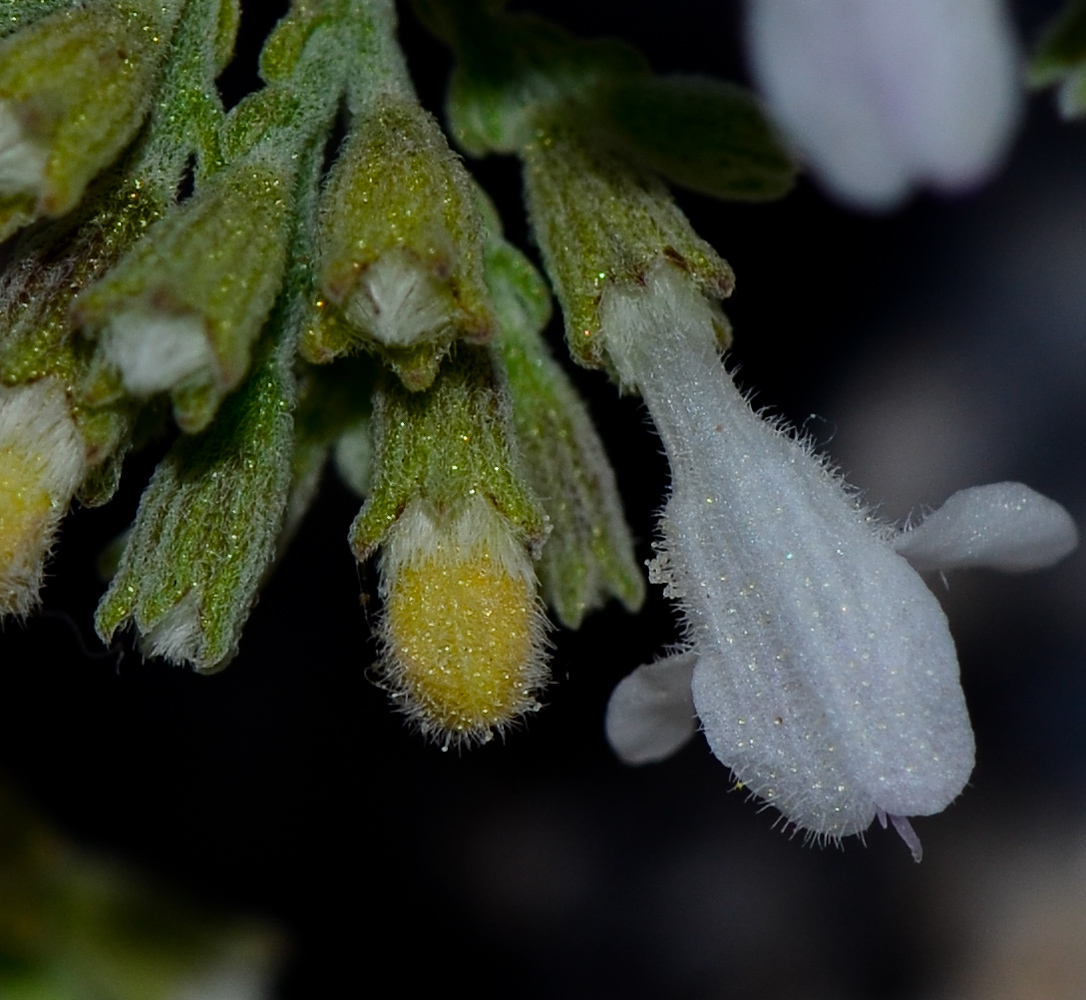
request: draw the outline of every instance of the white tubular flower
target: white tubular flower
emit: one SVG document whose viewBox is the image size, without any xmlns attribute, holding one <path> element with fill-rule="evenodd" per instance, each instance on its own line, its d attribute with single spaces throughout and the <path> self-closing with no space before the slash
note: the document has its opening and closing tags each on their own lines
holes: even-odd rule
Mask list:
<svg viewBox="0 0 1086 1000">
<path fill-rule="evenodd" d="M 86 472 L 85 445 L 71 417 L 65 389 L 51 378 L 15 388 L 0 386 L 0 616 L 27 614 L 37 603 L 45 562 L 60 521 Z"/>
<path fill-rule="evenodd" d="M 746 28 L 751 71 L 773 115 L 829 192 L 843 201 L 864 208 L 887 209 L 902 201 L 914 187 L 929 185 L 946 192 L 967 189 L 983 181 L 998 164 L 1016 128 L 1022 106 L 1017 49 L 1003 0 L 749 0 Z"/>
<path fill-rule="evenodd" d="M 640 387 L 672 466 L 672 490 L 661 524 L 662 542 L 650 576 L 682 605 L 690 651 L 642 668 L 617 687 L 608 710 L 607 735 L 620 757 L 633 764 L 663 758 L 693 734 L 695 712 L 715 755 L 732 770 L 739 783 L 781 812 L 786 822 L 819 838 L 838 839 L 890 817 L 918 858 L 920 848 L 906 817 L 940 812 L 961 792 L 973 768 L 973 737 L 960 684 L 955 648 L 941 607 L 920 576 L 897 551 L 922 553 L 928 566 L 934 549 L 947 549 L 952 564 L 978 564 L 985 552 L 1022 567 L 1058 559 L 1077 544 L 1077 531 L 1064 510 L 1015 483 L 974 491 L 895 543 L 835 474 L 801 442 L 755 414 L 719 362 L 710 305 L 679 270 L 662 264 L 640 288 L 614 287 L 604 295 L 602 334 L 622 381 Z"/>
</svg>

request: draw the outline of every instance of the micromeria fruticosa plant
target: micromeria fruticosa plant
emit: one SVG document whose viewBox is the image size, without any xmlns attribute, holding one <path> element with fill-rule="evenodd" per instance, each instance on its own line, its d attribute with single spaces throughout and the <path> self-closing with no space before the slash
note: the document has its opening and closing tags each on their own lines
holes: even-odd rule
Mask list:
<svg viewBox="0 0 1086 1000">
<path fill-rule="evenodd" d="M 454 146 L 471 157 L 505 153 L 521 159 L 530 225 L 547 277 L 504 238 L 497 212 L 415 93 L 396 39 L 393 0 L 297 0 L 263 44 L 260 88 L 226 112 L 214 82 L 231 58 L 240 16 L 239 0 L 6 0 L 0 40 L 0 238 L 10 240 L 0 284 L 0 614 L 21 619 L 34 611 L 57 525 L 72 503 L 103 504 L 115 494 L 129 448 L 168 427 L 174 441 L 147 486 L 94 620 L 103 641 L 128 628 L 145 654 L 214 673 L 234 657 L 259 587 L 311 502 L 328 462 L 365 501 L 347 536 L 357 560 L 376 560 L 381 582 L 379 681 L 416 728 L 444 748 L 487 741 L 536 709 L 548 680 L 547 611 L 570 629 L 612 597 L 636 611 L 646 593 L 613 475 L 584 403 L 541 337 L 557 297 L 572 358 L 642 396 L 666 450 L 673 478 L 649 575 L 679 605 L 686 634 L 680 651 L 636 671 L 617 688 L 607 712 L 607 734 L 619 757 L 633 764 L 665 757 L 702 727 L 713 751 L 744 786 L 814 838 L 836 839 L 891 820 L 919 858 L 908 816 L 939 812 L 962 791 L 973 765 L 973 740 L 947 621 L 919 572 L 977 564 L 1015 570 L 1050 565 L 1077 545 L 1076 528 L 1060 505 L 1012 482 L 963 491 L 923 523 L 901 532 L 878 521 L 811 445 L 753 412 L 719 359 L 732 334 L 720 304 L 734 286 L 730 265 L 695 232 L 668 192 L 667 182 L 723 199 L 766 200 L 786 195 L 797 171 L 790 153 L 757 100 L 741 87 L 705 77 L 657 76 L 627 44 L 578 40 L 545 20 L 505 11 L 501 0 L 415 0 L 418 19 L 456 55 L 445 114 Z M 932 151 L 884 150 L 909 161 L 887 192 L 932 178 L 948 187 L 989 167 L 1009 128 L 996 114 L 971 160 L 944 167 Z M 1064 105 L 1080 110 L 1084 53 L 1077 22 L 1052 35 L 1036 67 L 1044 81 L 1066 75 Z M 936 25 L 949 65 L 971 14 Z M 969 5 L 998 42 L 1002 23 L 995 1 Z M 758 18 L 771 0 L 751 0 L 752 28 L 787 23 Z M 909 133 L 923 136 L 922 104 Z"/>
</svg>

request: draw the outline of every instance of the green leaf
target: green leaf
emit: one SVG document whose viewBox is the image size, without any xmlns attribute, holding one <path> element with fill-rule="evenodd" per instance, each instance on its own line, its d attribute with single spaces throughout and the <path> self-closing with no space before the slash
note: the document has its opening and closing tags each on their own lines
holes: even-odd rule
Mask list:
<svg viewBox="0 0 1086 1000">
<path fill-rule="evenodd" d="M 1086 0 L 1072 0 L 1042 35 L 1028 69 L 1028 81 L 1031 86 L 1038 88 L 1058 83 L 1058 105 L 1065 118 L 1086 116 Z"/>
<path fill-rule="evenodd" d="M 797 169 L 753 96 L 744 88 L 707 77 L 683 76 L 640 76 L 621 79 L 603 89 L 591 110 L 600 115 L 585 125 L 596 125 L 590 132 L 623 154 L 681 186 L 705 194 L 726 199 L 761 200 L 777 198 L 790 191 Z"/>
<path fill-rule="evenodd" d="M 450 129 L 458 143 L 471 155 L 482 156 L 489 152 L 512 153 L 531 139 L 534 117 L 541 108 L 581 99 L 605 82 L 649 71 L 643 57 L 629 45 L 614 41 L 587 41 L 574 38 L 558 26 L 530 15 L 504 13 L 490 0 L 460 0 L 436 5 L 427 0 L 416 4 L 425 23 L 458 54 L 458 63 L 449 86 L 447 106 Z"/>
<path fill-rule="evenodd" d="M 1029 81 L 1034 86 L 1039 87 L 1048 85 L 1062 78 L 1067 72 L 1080 66 L 1086 59 L 1086 0 L 1071 0 L 1057 18 L 1046 28 L 1039 41 L 1029 68 Z"/>
</svg>

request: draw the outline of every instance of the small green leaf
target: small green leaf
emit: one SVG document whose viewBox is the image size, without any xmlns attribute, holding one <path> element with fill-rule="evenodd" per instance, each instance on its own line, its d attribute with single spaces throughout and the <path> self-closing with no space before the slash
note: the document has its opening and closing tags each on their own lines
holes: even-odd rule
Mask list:
<svg viewBox="0 0 1086 1000">
<path fill-rule="evenodd" d="M 1071 0 L 1057 18 L 1047 27 L 1038 43 L 1029 68 L 1029 82 L 1036 87 L 1046 86 L 1062 78 L 1067 72 L 1079 67 L 1086 59 L 1086 0 Z"/>
<path fill-rule="evenodd" d="M 647 72 L 647 64 L 636 50 L 624 43 L 609 40 L 587 41 L 574 38 L 558 26 L 531 15 L 503 13 L 501 4 L 480 0 L 464 0 L 436 6 L 428 1 L 416 5 L 431 30 L 455 50 L 459 59 L 449 87 L 447 106 L 450 128 L 457 142 L 470 154 L 480 156 L 490 152 L 513 153 L 531 138 L 534 115 L 543 107 L 581 99 L 602 83 Z"/>
<path fill-rule="evenodd" d="M 1063 117 L 1074 118 L 1086 115 L 1086 0 L 1072 0 L 1042 35 L 1028 69 L 1028 83 L 1035 88 L 1058 84 L 1058 104 Z"/>
<path fill-rule="evenodd" d="M 706 77 L 682 76 L 665 77 L 646 76 L 624 78 L 603 89 L 588 113 L 600 112 L 586 123 L 593 135 L 675 183 L 704 194 L 727 199 L 762 200 L 783 196 L 793 185 L 796 168 L 754 97 L 742 87 Z"/>
</svg>

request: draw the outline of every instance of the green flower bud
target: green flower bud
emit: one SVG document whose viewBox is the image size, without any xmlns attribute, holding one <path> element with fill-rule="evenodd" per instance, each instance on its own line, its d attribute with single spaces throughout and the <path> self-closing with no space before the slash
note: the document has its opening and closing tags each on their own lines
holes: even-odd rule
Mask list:
<svg viewBox="0 0 1086 1000">
<path fill-rule="evenodd" d="M 166 215 L 109 274 L 79 297 L 73 309 L 79 324 L 98 333 L 103 353 L 118 369 L 126 392 L 140 398 L 164 391 L 172 392 L 176 419 L 183 429 L 192 433 L 206 427 L 224 395 L 239 385 L 249 367 L 251 349 L 273 305 L 283 277 L 293 204 L 294 167 L 255 153 L 227 167 L 204 183 L 193 197 Z"/>
<path fill-rule="evenodd" d="M 40 215 L 59 217 L 75 206 L 92 178 L 115 159 L 134 137 L 150 106 L 180 4 L 117 0 L 80 5 L 48 15 L 0 41 L 0 240 Z"/>
<path fill-rule="evenodd" d="M 381 591 L 385 606 L 381 629 L 383 653 L 379 674 L 399 706 L 424 732 L 445 744 L 486 741 L 527 712 L 538 709 L 534 694 L 546 683 L 545 628 L 531 556 L 547 535 L 546 516 L 518 474 L 512 435 L 488 350 L 461 345 L 426 392 L 410 392 L 388 375 L 376 395 L 373 420 L 376 436 L 377 465 L 371 494 L 350 531 L 350 544 L 361 561 L 381 545 Z"/>
<path fill-rule="evenodd" d="M 75 335 L 69 308 L 77 293 L 106 271 L 159 215 L 164 205 L 154 190 L 138 181 L 110 176 L 95 183 L 96 190 L 73 214 L 30 232 L 16 245 L 10 265 L 0 278 L 0 382 L 14 387 L 53 379 L 65 388 L 84 451 L 88 473 L 79 486 L 78 499 L 87 506 L 105 503 L 115 491 L 135 412 L 132 402 L 117 391 L 116 378 L 96 365 L 91 344 Z"/>
<path fill-rule="evenodd" d="M 425 388 L 434 378 L 439 362 L 457 338 L 480 342 L 491 334 L 493 322 L 483 275 L 480 224 L 468 175 L 448 146 L 435 120 L 409 98 L 379 95 L 355 121 L 343 151 L 334 166 L 322 199 L 320 245 L 323 249 L 317 272 L 320 317 L 303 339 L 303 352 L 313 361 L 326 361 L 358 343 L 379 350 L 412 389 Z"/>
<path fill-rule="evenodd" d="M 0 277 L 0 381 L 10 385 L 21 384 L 48 376 L 58 377 L 72 393 L 85 369 L 85 354 L 73 334 L 70 310 L 76 294 L 106 273 L 161 214 L 165 206 L 160 198 L 137 179 L 112 177 L 104 178 L 77 213 L 35 231 L 17 245 L 10 262 Z"/>
<path fill-rule="evenodd" d="M 273 556 L 291 481 L 293 384 L 282 349 L 276 354 L 267 340 L 246 384 L 227 399 L 210 427 L 203 434 L 182 436 L 159 466 L 143 497 L 117 572 L 96 613 L 96 629 L 105 642 L 126 622 L 134 624 L 146 653 L 209 672 L 221 669 L 236 652 L 243 625 L 255 600 L 258 585 Z"/>
<path fill-rule="evenodd" d="M 731 269 L 709 244 L 699 238 L 660 182 L 650 175 L 638 173 L 611 155 L 589 144 L 574 132 L 549 124 L 539 129 L 536 139 L 522 150 L 527 201 L 534 233 L 542 252 L 547 271 L 563 309 L 567 339 L 575 360 L 591 368 L 605 365 L 604 345 L 600 341 L 600 302 L 607 287 L 615 285 L 640 286 L 661 260 L 667 260 L 689 274 L 695 285 L 712 298 L 727 297 L 735 283 Z M 718 336 L 727 337 L 727 321 L 718 318 Z"/>
</svg>

